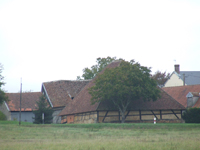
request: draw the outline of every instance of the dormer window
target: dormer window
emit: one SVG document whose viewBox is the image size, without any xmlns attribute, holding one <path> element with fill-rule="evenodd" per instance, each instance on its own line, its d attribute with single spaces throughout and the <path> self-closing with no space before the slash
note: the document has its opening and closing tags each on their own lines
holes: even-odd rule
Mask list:
<svg viewBox="0 0 200 150">
<path fill-rule="evenodd" d="M 193 107 L 195 105 L 199 98 L 200 94 L 199 92 L 190 92 L 186 95 L 187 99 L 187 107 Z"/>
</svg>

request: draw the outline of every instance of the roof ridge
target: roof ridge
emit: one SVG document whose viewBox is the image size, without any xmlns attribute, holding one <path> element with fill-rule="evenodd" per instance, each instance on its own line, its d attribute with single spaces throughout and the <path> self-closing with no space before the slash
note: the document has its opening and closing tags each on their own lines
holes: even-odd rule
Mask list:
<svg viewBox="0 0 200 150">
<path fill-rule="evenodd" d="M 200 71 L 180 71 L 180 73 L 183 72 L 200 72 Z"/>
<path fill-rule="evenodd" d="M 161 88 L 173 88 L 182 87 L 195 86 L 200 86 L 200 84 L 196 84 L 194 85 L 188 85 L 182 86 L 184 85 L 176 86 L 164 87 Z"/>
<path fill-rule="evenodd" d="M 37 92 L 22 92 L 22 94 L 27 93 L 43 93 L 39 91 Z M 12 93 L 5 93 L 8 94 L 20 94 L 20 92 L 14 92 Z"/>
<path fill-rule="evenodd" d="M 49 83 L 53 82 L 66 81 L 76 82 L 80 82 L 85 81 L 86 82 L 87 81 L 91 81 L 93 79 L 89 79 L 85 80 L 57 80 L 44 82 L 42 83 Z"/>
</svg>

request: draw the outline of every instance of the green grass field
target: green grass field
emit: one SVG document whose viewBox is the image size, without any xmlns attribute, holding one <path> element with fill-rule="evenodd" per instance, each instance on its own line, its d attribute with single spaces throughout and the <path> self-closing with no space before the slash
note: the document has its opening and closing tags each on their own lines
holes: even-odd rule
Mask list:
<svg viewBox="0 0 200 150">
<path fill-rule="evenodd" d="M 141 124 L 137 123 L 133 124 L 63 124 L 37 125 L 23 122 L 21 126 L 18 125 L 18 122 L 10 121 L 0 121 L 0 150 L 64 150 L 68 149 L 81 150 L 130 150 L 178 150 L 176 149 L 185 150 L 200 150 L 200 124 L 152 124 Z"/>
</svg>

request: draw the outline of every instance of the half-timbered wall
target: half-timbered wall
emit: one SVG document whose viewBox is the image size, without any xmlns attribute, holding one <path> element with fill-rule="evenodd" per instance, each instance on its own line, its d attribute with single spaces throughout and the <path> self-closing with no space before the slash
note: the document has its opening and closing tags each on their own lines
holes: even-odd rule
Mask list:
<svg viewBox="0 0 200 150">
<path fill-rule="evenodd" d="M 128 122 L 153 122 L 154 118 L 156 118 L 157 122 L 182 122 L 182 111 L 180 110 L 151 110 L 149 111 L 126 111 L 125 115 L 126 119 L 125 121 Z M 98 122 L 121 122 L 122 119 L 121 116 L 120 112 L 116 111 L 99 111 L 98 114 Z"/>
<path fill-rule="evenodd" d="M 124 121 L 129 122 L 153 122 L 154 120 L 154 118 L 156 118 L 156 122 L 182 122 L 182 111 L 180 110 L 152 110 L 148 111 L 127 111 L 125 114 L 126 120 Z M 122 119 L 119 111 L 98 111 L 94 112 L 90 112 L 77 114 L 73 115 L 63 116 L 62 119 L 62 123 L 90 123 L 113 122 L 121 122 Z M 73 122 L 72 121 L 72 120 L 69 121 L 68 117 L 73 117 Z"/>
</svg>

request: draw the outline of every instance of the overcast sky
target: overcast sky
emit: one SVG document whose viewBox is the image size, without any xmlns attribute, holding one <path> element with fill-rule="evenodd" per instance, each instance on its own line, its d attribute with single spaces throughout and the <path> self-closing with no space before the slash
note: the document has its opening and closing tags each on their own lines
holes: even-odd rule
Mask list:
<svg viewBox="0 0 200 150">
<path fill-rule="evenodd" d="M 198 0 L 117 0 L 28 0 L 0 0 L 0 63 L 4 65 L 3 75 L 5 79 L 6 84 L 3 88 L 8 92 L 19 92 L 20 88 L 20 79 L 22 77 L 23 91 L 27 91 L 31 90 L 35 92 L 40 91 L 42 82 L 58 80 L 75 80 L 78 75 L 82 75 L 82 69 L 86 67 L 90 67 L 96 63 L 96 58 L 109 56 L 113 57 L 122 58 L 128 61 L 134 59 L 144 66 L 152 67 L 152 73 L 158 70 L 170 72 L 174 71 L 174 64 L 180 64 L 180 71 L 200 71 L 200 1 Z"/>
</svg>

